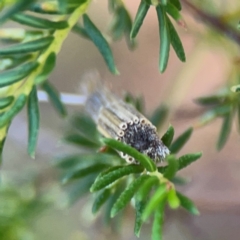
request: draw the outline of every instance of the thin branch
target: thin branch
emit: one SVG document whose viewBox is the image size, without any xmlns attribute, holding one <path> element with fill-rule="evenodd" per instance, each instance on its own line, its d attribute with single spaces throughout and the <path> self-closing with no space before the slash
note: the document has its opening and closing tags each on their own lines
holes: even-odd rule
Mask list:
<svg viewBox="0 0 240 240">
<path fill-rule="evenodd" d="M 232 28 L 229 24 L 225 23 L 221 18 L 214 16 L 212 16 L 200 9 L 189 1 L 187 0 L 181 0 L 181 3 L 187 7 L 193 14 L 194 15 L 200 18 L 201 20 L 214 28 L 218 31 L 224 34 L 229 38 L 234 41 L 239 45 L 240 45 L 240 32 L 236 29 Z"/>
</svg>

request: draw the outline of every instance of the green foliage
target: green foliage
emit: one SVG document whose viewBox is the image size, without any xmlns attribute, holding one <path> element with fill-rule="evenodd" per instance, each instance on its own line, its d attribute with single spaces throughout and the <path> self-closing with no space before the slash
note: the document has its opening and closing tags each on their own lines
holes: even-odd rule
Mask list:
<svg viewBox="0 0 240 240">
<path fill-rule="evenodd" d="M 167 205 L 172 209 L 176 209 L 180 206 L 197 215 L 197 210 L 192 201 L 185 196 L 177 192 L 173 181 L 176 177 L 177 172 L 186 167 L 201 157 L 201 153 L 186 154 L 179 158 L 173 154 L 166 157 L 167 166 L 162 166 L 158 167 L 150 158 L 133 148 L 114 139 L 102 138 L 100 142 L 96 127 L 92 121 L 85 115 L 78 114 L 71 122 L 70 133 L 74 128 L 74 135 L 66 135 L 65 140 L 70 144 L 74 144 L 86 150 L 86 145 L 89 153 L 84 153 L 70 156 L 66 156 L 56 161 L 55 165 L 61 169 L 62 173 L 61 179 L 67 192 L 70 188 L 72 193 L 74 189 L 85 189 L 80 191 L 80 196 L 89 193 L 84 185 L 86 180 L 91 191 L 95 198 L 92 209 L 93 213 L 102 212 L 105 205 L 105 219 L 108 223 L 110 218 L 121 217 L 120 213 L 128 206 L 130 202 L 134 204 L 136 213 L 134 232 L 136 236 L 140 236 L 141 227 L 143 223 L 153 215 L 154 217 L 152 228 L 152 239 L 161 239 L 163 222 L 164 210 Z M 189 138 L 192 132 L 192 128 L 188 129 L 173 141 L 174 135 L 174 129 L 171 125 L 162 138 L 164 142 L 169 148 L 176 152 L 180 150 Z M 132 164 L 128 165 L 117 153 L 122 152 L 131 156 L 138 161 L 139 164 Z M 134 105 L 138 102 L 133 96 L 129 95 L 126 99 Z M 91 132 L 91 138 L 88 138 L 87 132 Z M 78 200 L 76 195 L 74 201 Z"/>
</svg>

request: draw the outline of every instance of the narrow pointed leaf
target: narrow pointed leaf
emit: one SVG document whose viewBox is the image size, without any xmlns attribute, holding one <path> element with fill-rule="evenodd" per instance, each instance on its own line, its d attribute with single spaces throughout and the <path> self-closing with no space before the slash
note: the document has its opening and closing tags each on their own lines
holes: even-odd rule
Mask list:
<svg viewBox="0 0 240 240">
<path fill-rule="evenodd" d="M 78 147 L 91 148 L 95 149 L 100 146 L 93 141 L 91 141 L 83 136 L 82 136 L 78 134 L 69 134 L 65 136 L 63 140 L 67 142 L 68 143 L 77 145 Z"/>
<path fill-rule="evenodd" d="M 197 153 L 188 154 L 181 156 L 178 160 L 178 170 L 180 170 L 186 167 L 197 160 L 202 156 L 202 153 L 201 152 Z"/>
<path fill-rule="evenodd" d="M 191 200 L 187 197 L 178 192 L 177 193 L 177 197 L 178 197 L 180 201 L 180 205 L 184 208 L 191 213 L 195 215 L 199 215 L 199 212 L 197 208 L 193 202 L 192 200 Z"/>
<path fill-rule="evenodd" d="M 145 0 L 141 0 L 141 2 L 138 8 L 137 13 L 134 20 L 132 28 L 130 35 L 131 40 L 132 39 L 136 37 L 138 33 L 140 28 L 142 25 L 144 19 L 148 11 L 150 6 Z"/>
<path fill-rule="evenodd" d="M 3 55 L 21 54 L 25 53 L 29 53 L 42 50 L 48 47 L 54 39 L 54 37 L 52 36 L 46 36 L 48 37 L 43 37 L 39 39 L 26 42 L 13 45 L 12 45 L 9 47 L 0 49 L 0 56 Z"/>
<path fill-rule="evenodd" d="M 169 0 L 169 2 L 173 5 L 180 11 L 182 9 L 181 5 L 180 0 Z"/>
<path fill-rule="evenodd" d="M 160 186 L 153 195 L 150 199 L 143 213 L 142 217 L 143 221 L 146 221 L 152 213 L 154 211 L 155 211 L 158 206 L 165 201 L 167 194 L 167 189 L 165 183 L 164 185 L 160 185 Z"/>
<path fill-rule="evenodd" d="M 173 178 L 178 170 L 179 165 L 178 162 L 175 157 L 170 155 L 170 157 L 169 155 L 167 159 L 168 161 L 168 166 L 165 172 L 164 173 L 164 177 L 170 180 Z"/>
<path fill-rule="evenodd" d="M 94 202 L 92 208 L 92 213 L 95 214 L 97 213 L 102 206 L 108 199 L 111 193 L 111 189 L 105 189 L 100 193 L 99 193 Z"/>
<path fill-rule="evenodd" d="M 10 7 L 9 8 L 8 10 L 2 12 L 2 14 L 0 16 L 0 24 L 1 24 L 11 17 L 13 15 L 18 12 L 25 10 L 33 1 L 34 1 L 36 0 L 31 0 L 25 1 L 27 0 L 18 0 L 17 2 Z"/>
<path fill-rule="evenodd" d="M 13 20 L 21 24 L 32 27 L 36 28 L 45 29 L 64 29 L 68 27 L 68 22 L 66 21 L 56 21 L 56 22 L 34 16 L 28 14 L 22 13 L 17 13 L 11 17 L 12 19 Z"/>
<path fill-rule="evenodd" d="M 225 146 L 223 145 L 225 145 L 230 133 L 232 124 L 232 112 L 230 112 L 224 117 L 222 126 L 220 134 L 218 140 L 217 145 L 217 149 L 220 150 Z"/>
<path fill-rule="evenodd" d="M 138 161 L 145 167 L 147 171 L 152 172 L 156 170 L 156 166 L 154 162 L 147 156 L 142 154 L 136 150 L 137 149 L 131 147 L 128 145 L 113 139 L 105 138 L 101 140 L 103 141 L 102 142 L 108 146 L 115 149 L 119 151 L 121 151 L 131 156 Z"/>
<path fill-rule="evenodd" d="M 120 196 L 116 202 L 113 206 L 112 210 L 111 211 L 111 217 L 113 217 L 128 204 L 133 197 L 136 192 L 141 185 L 148 179 L 148 177 L 147 175 L 143 175 L 135 179 L 132 183 L 131 182 Z"/>
<path fill-rule="evenodd" d="M 208 96 L 200 97 L 196 99 L 195 98 L 195 102 L 201 105 L 205 106 L 209 106 L 214 105 L 223 104 L 224 102 L 227 98 L 227 94 L 223 93 L 225 94 L 212 95 Z"/>
<path fill-rule="evenodd" d="M 154 126 L 155 126 L 159 129 L 160 129 L 166 119 L 166 118 L 168 114 L 168 110 L 167 106 L 163 104 L 154 111 L 150 119 L 150 120 Z"/>
<path fill-rule="evenodd" d="M 178 35 L 177 30 L 176 32 L 175 28 L 172 23 L 168 17 L 166 17 L 169 30 L 170 40 L 174 50 L 179 59 L 183 62 L 187 61 L 186 60 L 185 52 L 180 38 Z"/>
<path fill-rule="evenodd" d="M 159 203 L 159 204 L 156 208 L 154 215 L 154 217 L 152 229 L 152 235 L 151 239 L 154 240 L 162 240 L 163 238 L 163 231 L 164 213 L 165 201 L 163 201 Z"/>
<path fill-rule="evenodd" d="M 49 99 L 53 106 L 57 111 L 59 115 L 63 117 L 67 115 L 67 111 L 66 108 L 62 102 L 60 98 L 60 94 L 59 93 L 49 81 L 45 81 L 42 85 L 42 87 L 44 90 L 48 95 Z"/>
<path fill-rule="evenodd" d="M 28 101 L 27 107 L 28 119 L 28 153 L 33 159 L 35 156 L 35 151 L 37 143 L 39 128 L 39 124 L 40 118 L 38 102 L 37 91 L 36 86 L 34 86 L 29 96 Z"/>
<path fill-rule="evenodd" d="M 173 154 L 175 154 L 179 152 L 179 151 L 185 144 L 189 139 L 192 133 L 193 129 L 194 128 L 190 128 L 188 129 L 184 132 L 174 141 L 170 147 L 170 152 Z"/>
<path fill-rule="evenodd" d="M 88 167 L 84 168 L 76 169 L 72 171 L 71 172 L 66 174 L 62 179 L 62 183 L 65 184 L 69 182 L 70 181 L 85 177 L 93 173 L 98 173 L 102 170 L 108 167 L 109 165 L 101 163 L 97 163 L 99 164 L 94 164 Z"/>
<path fill-rule="evenodd" d="M 14 100 L 14 97 L 12 96 L 6 96 L 8 97 L 4 97 L 0 98 L 0 109 L 4 109 L 5 108 L 12 104 Z"/>
<path fill-rule="evenodd" d="M 77 25 L 76 23 L 72 29 L 73 32 L 80 35 L 80 36 L 85 38 L 89 40 L 89 37 L 86 31 L 82 26 L 77 23 Z"/>
<path fill-rule="evenodd" d="M 178 20 L 181 18 L 181 15 L 178 9 L 172 4 L 168 2 L 166 6 L 165 7 L 166 12 L 174 19 L 177 21 Z"/>
<path fill-rule="evenodd" d="M 171 144 L 174 136 L 174 128 L 170 125 L 167 131 L 163 136 L 161 139 L 164 144 L 166 147 L 170 147 Z"/>
<path fill-rule="evenodd" d="M 142 216 L 142 214 L 146 206 L 147 202 L 146 200 L 142 201 L 140 201 L 136 199 L 135 200 L 135 210 L 136 212 L 135 217 L 135 221 L 134 232 L 137 237 L 141 236 L 140 235 L 141 228 L 143 223 Z"/>
<path fill-rule="evenodd" d="M 139 166 L 133 165 L 127 165 L 129 166 L 124 166 L 106 174 L 101 177 L 97 178 L 93 185 L 91 187 L 90 191 L 92 192 L 97 191 L 107 186 L 117 180 L 123 177 L 128 175 L 133 174 L 139 173 L 143 171 L 143 168 Z"/>
<path fill-rule="evenodd" d="M 173 188 L 169 190 L 167 199 L 168 201 L 168 205 L 169 203 L 170 208 L 175 209 L 177 209 L 180 205 L 180 201 L 178 197 L 177 198 L 176 190 Z"/>
<path fill-rule="evenodd" d="M 169 57 L 170 45 L 170 38 L 168 26 L 167 21 L 167 17 L 165 12 L 162 6 L 159 4 L 156 8 L 158 18 L 159 26 L 160 44 L 159 63 L 159 69 L 162 74 L 165 70 L 166 69 Z"/>
<path fill-rule="evenodd" d="M 115 64 L 112 52 L 106 40 L 103 36 L 102 34 L 97 28 L 86 14 L 84 14 L 83 17 L 84 28 L 85 28 L 87 34 L 92 41 L 96 46 L 102 55 L 110 71 L 114 74 L 118 74 L 118 71 L 115 65 Z"/>
<path fill-rule="evenodd" d="M 36 62 L 28 62 L 24 64 L 23 64 L 16 68 L 1 72 L 0 75 L 0 79 L 1 79 L 0 83 L 0 87 L 4 87 L 10 85 L 19 81 L 23 79 L 29 75 L 32 71 L 38 67 L 38 63 Z"/>
<path fill-rule="evenodd" d="M 2 114 L 0 117 L 0 128 L 1 128 L 8 124 L 13 118 L 15 116 L 19 113 L 25 104 L 27 99 L 27 96 L 24 94 L 22 94 L 17 97 L 17 98 L 10 109 Z"/>
<path fill-rule="evenodd" d="M 35 83 L 38 84 L 42 83 L 43 82 L 48 78 L 50 74 L 53 70 L 55 66 L 56 62 L 56 55 L 53 51 L 52 53 L 50 53 L 46 60 L 42 69 L 41 75 L 40 73 L 35 80 Z"/>
</svg>

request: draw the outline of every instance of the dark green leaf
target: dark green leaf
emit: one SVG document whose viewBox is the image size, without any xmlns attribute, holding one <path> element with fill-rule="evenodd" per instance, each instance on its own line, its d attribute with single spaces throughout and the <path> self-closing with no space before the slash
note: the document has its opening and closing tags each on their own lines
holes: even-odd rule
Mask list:
<svg viewBox="0 0 240 240">
<path fill-rule="evenodd" d="M 194 128 L 190 128 L 188 129 L 184 132 L 174 141 L 170 147 L 170 152 L 173 154 L 175 154 L 179 152 L 179 151 L 185 144 L 189 139 L 192 133 L 193 129 Z"/>
<path fill-rule="evenodd" d="M 92 192 L 97 191 L 107 186 L 117 180 L 125 176 L 136 173 L 139 173 L 143 171 L 143 169 L 141 166 L 133 165 L 127 165 L 129 166 L 124 166 L 108 173 L 102 176 L 103 177 L 98 177 L 94 183 L 91 187 L 90 191 Z"/>
<path fill-rule="evenodd" d="M 218 140 L 217 145 L 217 149 L 220 150 L 223 148 L 229 136 L 231 129 L 233 117 L 232 119 L 232 112 L 230 112 L 224 117 L 222 126 L 220 134 Z"/>
<path fill-rule="evenodd" d="M 0 24 L 1 24 L 11 17 L 13 15 L 18 12 L 25 10 L 33 1 L 36 1 L 34 0 L 27 0 L 29 1 L 23 0 L 17 0 L 15 4 L 10 7 L 5 11 L 4 10 L 0 16 Z"/>
<path fill-rule="evenodd" d="M 165 172 L 164 173 L 164 177 L 170 180 L 173 178 L 178 170 L 179 165 L 178 162 L 174 156 L 171 155 L 167 157 L 168 162 L 168 166 Z"/>
<path fill-rule="evenodd" d="M 165 202 L 165 201 L 167 194 L 167 189 L 165 184 L 162 184 L 156 191 L 150 199 L 148 203 L 145 208 L 143 213 L 142 216 L 143 221 L 146 221 L 154 210 L 156 210 L 156 209 L 161 203 Z"/>
<path fill-rule="evenodd" d="M 49 36 L 47 37 L 43 37 L 39 39 L 22 43 L 16 44 L 9 47 L 0 49 L 0 55 L 7 55 L 18 54 L 29 53 L 42 50 L 46 48 L 51 44 L 54 39 L 54 37 L 53 36 Z"/>
<path fill-rule="evenodd" d="M 0 77 L 1 81 L 0 82 L 0 87 L 4 87 L 10 85 L 19 81 L 23 79 L 29 75 L 32 71 L 38 67 L 38 63 L 36 62 L 28 62 L 21 65 L 20 66 L 10 70 L 4 71 L 0 73 Z"/>
<path fill-rule="evenodd" d="M 161 139 L 164 144 L 166 147 L 170 147 L 171 144 L 174 136 L 174 128 L 170 125 L 167 131 L 163 136 Z"/>
<path fill-rule="evenodd" d="M 92 213 L 95 214 L 96 214 L 101 207 L 108 199 L 111 193 L 111 189 L 105 189 L 100 193 L 99 193 L 94 202 L 92 208 Z"/>
<path fill-rule="evenodd" d="M 200 97 L 196 99 L 195 98 L 195 102 L 201 105 L 205 106 L 209 106 L 214 105 L 223 104 L 227 98 L 228 95 L 225 93 L 221 93 L 217 95 L 206 96 L 204 97 Z"/>
<path fill-rule="evenodd" d="M 72 29 L 73 32 L 79 34 L 80 36 L 85 38 L 89 40 L 89 37 L 86 31 L 81 25 L 77 23 L 77 25 L 76 23 Z"/>
<path fill-rule="evenodd" d="M 210 122 L 220 116 L 224 116 L 230 112 L 231 110 L 231 106 L 229 105 L 222 105 L 215 107 L 211 110 L 208 111 L 201 116 L 198 124 L 199 125 L 201 126 L 206 124 Z"/>
<path fill-rule="evenodd" d="M 177 193 L 177 197 L 178 197 L 180 201 L 180 205 L 184 208 L 191 213 L 195 215 L 199 215 L 199 212 L 197 208 L 194 203 L 190 199 L 178 192 Z"/>
<path fill-rule="evenodd" d="M 74 134 L 69 134 L 64 137 L 64 141 L 68 142 L 66 143 L 74 144 L 80 147 L 85 147 L 92 148 L 97 149 L 95 148 L 100 147 L 99 145 L 94 142 L 89 140 L 83 136 L 79 135 L 80 134 L 76 134 L 72 133 Z"/>
<path fill-rule="evenodd" d="M 143 183 L 147 180 L 149 176 L 146 175 L 142 175 L 136 179 L 131 183 L 127 186 L 127 187 L 122 193 L 118 199 L 113 206 L 112 210 L 111 211 L 111 217 L 113 217 L 128 204 L 133 197 L 136 192 Z"/>
<path fill-rule="evenodd" d="M 181 5 L 180 0 L 169 0 L 169 2 L 173 5 L 180 11 L 182 9 Z"/>
<path fill-rule="evenodd" d="M 4 97 L 0 98 L 0 109 L 4 109 L 5 108 L 12 104 L 14 100 L 14 97 L 12 96 L 6 96 L 8 97 Z"/>
<path fill-rule="evenodd" d="M 160 43 L 159 64 L 159 69 L 162 74 L 165 70 L 166 69 L 169 57 L 170 45 L 170 38 L 168 26 L 167 21 L 167 17 L 165 12 L 162 6 L 159 4 L 156 8 L 158 18 L 159 26 Z"/>
<path fill-rule="evenodd" d="M 171 188 L 168 193 L 168 198 L 167 196 L 168 203 L 170 207 L 170 208 L 175 209 L 179 207 L 180 203 L 180 201 L 176 194 L 176 190 L 173 188 Z"/>
<path fill-rule="evenodd" d="M 28 117 L 28 153 L 33 159 L 35 156 L 35 151 L 37 143 L 39 128 L 39 123 L 40 119 L 38 102 L 37 91 L 36 86 L 33 86 L 32 90 L 29 96 L 28 101 L 27 107 Z"/>
<path fill-rule="evenodd" d="M 62 177 L 62 183 L 65 184 L 73 180 L 74 180 L 85 177 L 93 173 L 98 173 L 102 170 L 108 167 L 109 165 L 101 163 L 97 163 L 95 164 L 94 164 L 85 168 L 75 169 L 68 173 Z"/>
<path fill-rule="evenodd" d="M 146 206 L 147 202 L 146 200 L 144 201 L 138 201 L 136 198 L 135 200 L 135 212 L 136 210 L 135 221 L 134 232 L 137 237 L 141 236 L 140 235 L 141 228 L 143 223 L 142 216 L 142 214 Z"/>
<path fill-rule="evenodd" d="M 178 170 L 180 170 L 188 166 L 189 165 L 194 162 L 202 156 L 202 153 L 200 152 L 198 153 L 187 154 L 182 156 L 178 159 L 179 167 L 178 165 Z"/>
<path fill-rule="evenodd" d="M 66 21 L 52 21 L 34 16 L 22 13 L 17 13 L 11 17 L 12 19 L 13 20 L 21 24 L 36 28 L 45 29 L 64 29 L 68 27 L 68 22 Z"/>
<path fill-rule="evenodd" d="M 145 17 L 147 13 L 150 6 L 145 0 L 141 0 L 141 2 L 138 8 L 138 10 L 133 23 L 132 29 L 130 34 L 130 38 L 132 39 L 136 37 L 142 24 Z"/>
<path fill-rule="evenodd" d="M 164 213 L 165 201 L 161 201 L 157 207 L 156 208 L 154 215 L 154 217 L 152 229 L 152 240 L 162 240 L 163 231 Z"/>
<path fill-rule="evenodd" d="M 187 61 L 186 60 L 186 58 L 183 46 L 181 40 L 178 35 L 178 34 L 173 25 L 168 17 L 166 17 L 169 30 L 171 45 L 172 45 L 175 52 L 179 59 L 183 62 Z"/>
<path fill-rule="evenodd" d="M 166 119 L 166 118 L 168 114 L 168 110 L 167 106 L 163 104 L 164 105 L 159 106 L 153 113 L 150 119 L 150 120 L 154 126 L 155 126 L 159 129 L 160 129 Z"/>
<path fill-rule="evenodd" d="M 156 166 L 154 162 L 147 156 L 139 152 L 134 148 L 124 143 L 118 141 L 114 139 L 113 139 L 106 138 L 102 139 L 102 142 L 108 146 L 115 149 L 119 151 L 121 151 L 129 155 L 135 159 L 140 162 L 140 164 L 144 166 L 145 167 L 147 171 L 152 172 L 156 170 Z"/>
<path fill-rule="evenodd" d="M 96 126 L 92 119 L 88 116 L 85 115 L 81 113 L 74 116 L 71 121 L 72 126 L 77 129 L 80 133 L 82 135 L 92 141 L 99 143 L 99 136 L 97 131 Z"/>
<path fill-rule="evenodd" d="M 64 169 L 68 169 L 70 168 L 75 169 L 79 167 L 85 167 L 91 165 L 95 163 L 112 164 L 114 164 L 119 163 L 120 157 L 114 156 L 109 154 L 101 153 L 95 154 L 97 153 L 92 153 L 90 154 L 82 154 L 70 155 L 62 157 L 56 160 L 55 160 L 53 164 L 58 167 Z M 108 170 L 104 171 L 105 172 Z"/>
<path fill-rule="evenodd" d="M 67 111 L 66 108 L 62 102 L 60 98 L 60 94 L 59 93 L 49 81 L 45 81 L 42 85 L 42 87 L 44 90 L 48 95 L 50 101 L 54 107 L 57 111 L 59 115 L 63 117 L 67 115 Z"/>
<path fill-rule="evenodd" d="M 10 109 L 2 114 L 0 117 L 0 128 L 1 128 L 8 124 L 13 118 L 15 116 L 19 113 L 25 104 L 27 99 L 27 96 L 24 94 L 22 94 L 18 96 L 18 97 L 15 101 Z"/>
<path fill-rule="evenodd" d="M 166 6 L 165 5 L 165 10 L 171 17 L 177 21 L 178 20 L 181 18 L 181 15 L 177 8 L 172 4 L 168 2 Z"/>
<path fill-rule="evenodd" d="M 85 28 L 87 34 L 92 41 L 96 46 L 102 55 L 110 71 L 114 74 L 119 74 L 114 61 L 112 52 L 106 40 L 103 36 L 102 34 L 92 22 L 89 17 L 85 14 L 83 16 L 84 29 Z"/>
<path fill-rule="evenodd" d="M 55 66 L 56 60 L 56 55 L 53 51 L 52 53 L 50 53 L 46 60 L 42 69 L 41 74 L 39 74 L 35 80 L 35 83 L 38 84 L 39 84 L 45 81 L 48 77 L 50 73 L 51 73 Z"/>
<path fill-rule="evenodd" d="M 6 60 L 6 59 L 11 62 L 10 63 L 5 65 L 4 67 L 1 66 L 2 71 L 5 70 L 14 68 L 18 66 L 23 63 L 32 59 L 32 54 L 23 54 L 21 55 L 5 56 L 4 55 L 1 61 L 0 59 L 0 62 Z"/>
</svg>

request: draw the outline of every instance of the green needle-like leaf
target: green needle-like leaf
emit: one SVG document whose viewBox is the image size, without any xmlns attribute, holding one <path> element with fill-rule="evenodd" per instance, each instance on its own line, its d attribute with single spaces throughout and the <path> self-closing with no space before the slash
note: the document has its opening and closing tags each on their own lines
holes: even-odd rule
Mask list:
<svg viewBox="0 0 240 240">
<path fill-rule="evenodd" d="M 36 28 L 45 29 L 64 29 L 68 27 L 68 22 L 66 21 L 52 21 L 34 16 L 23 13 L 17 13 L 11 17 L 12 19 L 13 20 L 21 24 Z"/>
<path fill-rule="evenodd" d="M 168 110 L 167 106 L 163 104 L 164 105 L 159 106 L 153 113 L 150 119 L 150 121 L 151 121 L 153 125 L 157 127 L 157 129 L 160 129 L 166 119 L 166 118 L 168 114 Z"/>
<path fill-rule="evenodd" d="M 174 156 L 171 155 L 167 157 L 168 162 L 168 166 L 165 172 L 164 173 L 164 177 L 170 180 L 173 178 L 178 170 L 178 164 L 179 166 L 178 162 Z"/>
<path fill-rule="evenodd" d="M 174 136 L 174 128 L 170 125 L 167 131 L 163 136 L 161 139 L 164 144 L 166 147 L 170 147 L 171 144 Z"/>
<path fill-rule="evenodd" d="M 19 81 L 23 79 L 29 75 L 32 71 L 38 67 L 38 63 L 36 62 L 28 62 L 24 64 L 23 64 L 16 68 L 1 72 L 0 75 L 0 79 L 1 79 L 0 83 L 0 87 L 4 87 L 10 85 Z"/>
<path fill-rule="evenodd" d="M 0 56 L 3 55 L 21 54 L 25 53 L 29 53 L 42 50 L 49 46 L 54 39 L 54 37 L 52 36 L 46 36 L 48 37 L 43 37 L 36 40 L 26 42 L 13 45 L 12 45 L 9 47 L 0 49 Z"/>
<path fill-rule="evenodd" d="M 181 41 L 176 30 L 175 29 L 171 21 L 168 17 L 168 16 L 166 17 L 169 30 L 171 45 L 172 45 L 175 52 L 179 59 L 183 62 L 187 61 L 186 60 L 185 52 Z"/>
<path fill-rule="evenodd" d="M 176 190 L 173 188 L 169 190 L 167 199 L 168 201 L 168 205 L 169 203 L 170 208 L 175 209 L 177 209 L 178 208 L 180 204 L 180 200 L 178 198 L 176 194 Z"/>
<path fill-rule="evenodd" d="M 44 90 L 48 95 L 49 99 L 53 106 L 57 111 L 59 115 L 63 117 L 67 115 L 67 111 L 66 108 L 62 102 L 60 98 L 60 94 L 59 93 L 49 81 L 45 81 L 42 85 L 42 87 Z"/>
<path fill-rule="evenodd" d="M 220 134 L 218 140 L 217 145 L 217 149 L 220 150 L 223 148 L 229 136 L 231 130 L 232 122 L 232 112 L 229 112 L 224 118 Z"/>
<path fill-rule="evenodd" d="M 196 100 L 195 98 L 195 102 L 201 105 L 206 106 L 210 106 L 214 105 L 223 104 L 225 100 L 226 100 L 228 95 L 225 93 L 221 93 L 221 94 L 206 96 L 197 98 Z"/>
<path fill-rule="evenodd" d="M 152 235 L 151 239 L 154 240 L 162 240 L 163 230 L 164 215 L 164 211 L 165 203 L 167 201 L 164 201 L 160 202 L 156 209 L 155 214 L 154 212 L 154 217 L 152 229 Z"/>
<path fill-rule="evenodd" d="M 107 138 L 103 138 L 105 139 L 102 139 L 102 142 L 108 146 L 115 149 L 119 151 L 121 151 L 131 156 L 138 161 L 145 167 L 147 171 L 152 172 L 156 170 L 156 166 L 154 162 L 147 156 L 142 154 L 136 150 L 137 149 L 131 147 L 128 145 L 116 140 Z"/>
<path fill-rule="evenodd" d="M 197 208 L 193 202 L 187 197 L 178 192 L 177 193 L 177 197 L 178 197 L 180 201 L 180 205 L 184 208 L 191 213 L 195 215 L 199 215 L 199 212 Z"/>
<path fill-rule="evenodd" d="M 180 0 L 168 0 L 171 4 L 175 6 L 179 11 L 182 9 L 181 5 Z"/>
<path fill-rule="evenodd" d="M 146 221 L 154 210 L 156 210 L 156 209 L 161 203 L 165 202 L 165 199 L 167 195 L 167 189 L 165 184 L 161 185 L 160 186 L 156 191 L 149 201 L 143 213 L 142 217 L 143 221 Z"/>
<path fill-rule="evenodd" d="M 39 128 L 39 124 L 40 118 L 38 102 L 37 91 L 36 86 L 34 86 L 29 96 L 28 101 L 27 107 L 28 117 L 28 151 L 29 155 L 33 158 L 35 157 L 35 151 L 37 143 Z"/>
<path fill-rule="evenodd" d="M 119 73 L 115 65 L 115 64 L 112 52 L 106 40 L 103 36 L 102 34 L 97 28 L 86 14 L 84 14 L 83 17 L 84 28 L 85 28 L 87 34 L 92 41 L 96 46 L 102 55 L 110 71 L 114 74 L 119 74 Z"/>
<path fill-rule="evenodd" d="M 167 66 L 168 61 L 169 57 L 170 45 L 170 36 L 167 21 L 167 17 L 164 8 L 159 4 L 156 8 L 158 19 L 159 25 L 160 43 L 159 64 L 159 68 L 160 72 L 164 72 Z"/>
<path fill-rule="evenodd" d="M 95 214 L 97 213 L 102 206 L 108 199 L 111 193 L 111 189 L 105 189 L 100 193 L 99 193 L 94 202 L 92 208 L 92 213 Z"/>
<path fill-rule="evenodd" d="M 178 9 L 172 4 L 168 2 L 166 6 L 165 7 L 166 12 L 174 19 L 177 21 L 178 20 L 181 18 L 181 15 Z"/>
<path fill-rule="evenodd" d="M 188 129 L 184 132 L 174 141 L 170 147 L 170 152 L 173 154 L 175 154 L 179 152 L 179 151 L 185 144 L 189 139 L 192 133 L 193 129 L 194 128 L 190 128 Z"/>
<path fill-rule="evenodd" d="M 112 210 L 111 211 L 111 217 L 113 217 L 121 210 L 126 206 L 133 197 L 136 192 L 143 183 L 147 180 L 149 176 L 145 175 L 142 175 L 136 179 L 130 184 L 127 187 L 124 191 L 120 196 L 116 202 L 113 206 Z"/>
<path fill-rule="evenodd" d="M 93 185 L 91 186 L 90 191 L 92 192 L 97 191 L 107 186 L 112 183 L 118 179 L 119 179 L 130 174 L 139 173 L 143 171 L 143 169 L 141 166 L 133 165 L 127 165 L 129 166 L 124 166 L 106 174 L 102 176 L 97 178 Z"/>
<path fill-rule="evenodd" d="M 45 81 L 53 70 L 55 66 L 56 60 L 56 55 L 53 51 L 52 53 L 50 53 L 46 60 L 42 69 L 41 75 L 40 73 L 35 80 L 35 83 L 38 84 L 39 84 Z"/>
<path fill-rule="evenodd" d="M 4 97 L 0 98 L 0 109 L 3 109 L 7 107 L 13 103 L 14 99 L 14 97 L 12 96 L 7 96 L 9 97 Z"/>
<path fill-rule="evenodd" d="M 187 154 L 182 156 L 178 159 L 178 170 L 180 170 L 186 167 L 197 160 L 198 159 L 202 156 L 202 153 L 200 152 L 198 153 Z"/>
<path fill-rule="evenodd" d="M 137 237 L 141 236 L 140 235 L 141 228 L 143 223 L 142 216 L 142 214 L 144 210 L 147 203 L 147 201 L 138 201 L 136 198 L 135 203 L 135 210 L 136 212 L 135 217 L 135 221 L 134 232 Z"/>
<path fill-rule="evenodd" d="M 20 94 L 13 104 L 13 106 L 7 111 L 3 113 L 0 117 L 0 128 L 1 128 L 9 123 L 13 118 L 15 116 L 19 113 L 25 104 L 27 99 L 27 96 L 24 94 Z"/>
<path fill-rule="evenodd" d="M 69 182 L 70 181 L 85 177 L 93 173 L 97 173 L 104 169 L 108 167 L 109 165 L 101 163 L 97 163 L 85 168 L 75 169 L 72 171 L 66 174 L 62 179 L 62 183 L 65 184 Z"/>
<path fill-rule="evenodd" d="M 144 19 L 148 11 L 150 6 L 145 0 L 141 0 L 141 2 L 138 8 L 136 16 L 133 23 L 132 29 L 130 34 L 130 38 L 133 39 L 137 36 L 138 33 L 140 28 L 142 25 Z"/>
</svg>

